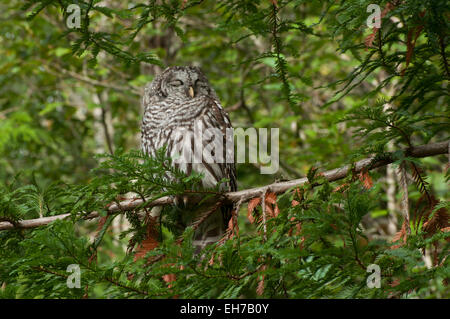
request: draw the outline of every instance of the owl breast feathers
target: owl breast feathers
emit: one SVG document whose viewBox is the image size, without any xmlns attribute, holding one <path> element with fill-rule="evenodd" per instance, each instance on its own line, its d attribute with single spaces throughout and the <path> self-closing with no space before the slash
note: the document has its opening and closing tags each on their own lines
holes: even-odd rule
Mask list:
<svg viewBox="0 0 450 319">
<path fill-rule="evenodd" d="M 231 130 L 231 143 L 227 143 L 227 128 L 229 133 L 232 128 L 228 115 L 223 109 L 215 92 L 200 69 L 196 67 L 170 67 L 165 70 L 146 86 L 142 100 L 144 111 L 141 134 L 141 147 L 144 153 L 153 156 L 158 149 L 165 147 L 167 155 L 173 158 L 173 164 L 189 175 L 193 171 L 203 173 L 202 185 L 207 189 L 215 186 L 225 177 L 229 181 L 221 184 L 221 191 L 233 191 L 237 190 L 236 181 L 236 172 L 232 154 L 234 150 Z M 199 246 L 203 247 L 219 238 L 223 233 L 230 215 L 231 207 L 222 207 L 223 219 L 213 215 L 208 224 L 195 235 L 198 240 L 203 242 Z M 211 145 L 215 146 L 211 153 Z"/>
</svg>

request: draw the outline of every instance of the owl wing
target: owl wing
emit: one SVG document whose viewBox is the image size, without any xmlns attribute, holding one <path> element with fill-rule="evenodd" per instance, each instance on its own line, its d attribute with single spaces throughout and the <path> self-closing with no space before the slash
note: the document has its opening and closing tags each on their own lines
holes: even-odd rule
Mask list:
<svg viewBox="0 0 450 319">
<path fill-rule="evenodd" d="M 194 139 L 186 142 L 192 146 L 198 141 L 202 140 L 202 150 L 215 139 L 219 138 L 218 142 L 221 142 L 222 148 L 222 162 L 209 162 L 203 156 L 202 163 L 189 163 L 183 168 L 189 176 L 192 170 L 204 173 L 203 185 L 207 187 L 215 187 L 222 179 L 226 178 L 227 182 L 221 185 L 220 189 L 225 192 L 236 191 L 237 187 L 236 168 L 234 160 L 234 148 L 232 126 L 231 122 L 227 113 L 216 98 L 208 97 L 197 101 L 195 107 L 196 111 L 192 114 L 194 120 L 202 122 L 202 129 L 218 129 L 220 132 L 219 136 L 209 137 L 190 136 Z M 191 122 L 188 130 L 196 132 Z M 229 139 L 227 141 L 227 133 L 231 133 Z M 231 160 L 227 162 L 227 154 Z M 195 112 L 198 112 L 196 116 Z"/>
<path fill-rule="evenodd" d="M 237 186 L 236 169 L 234 159 L 234 150 L 233 135 L 231 135 L 231 141 L 227 141 L 226 135 L 227 133 L 227 129 L 232 129 L 232 125 L 227 113 L 223 108 L 218 100 L 214 99 L 209 99 L 207 108 L 208 112 L 206 112 L 204 116 L 208 117 L 209 122 L 212 123 L 212 126 L 221 130 L 222 134 L 223 152 L 224 159 L 226 159 L 227 152 L 232 152 L 232 157 L 233 161 L 230 163 L 227 162 L 214 164 L 216 169 L 220 169 L 221 173 L 221 178 L 225 178 L 228 179 L 226 186 L 226 191 L 237 191 Z M 223 220 L 223 227 L 226 228 L 231 217 L 231 213 L 234 205 L 223 205 L 221 209 Z M 202 119 L 203 122 L 208 122 L 203 119 Z M 204 141 L 203 143 L 208 143 L 208 141 Z"/>
<path fill-rule="evenodd" d="M 208 108 L 209 112 L 204 115 L 210 117 L 210 122 L 212 122 L 213 127 L 220 129 L 222 133 L 223 153 L 224 163 L 218 163 L 221 171 L 221 178 L 226 178 L 229 180 L 227 183 L 226 191 L 237 191 L 236 176 L 236 170 L 234 160 L 234 146 L 232 136 L 230 141 L 227 141 L 226 134 L 227 136 L 227 129 L 232 129 L 231 122 L 227 113 L 223 108 L 218 100 L 214 99 L 209 99 L 208 104 Z M 225 160 L 227 157 L 227 152 L 231 152 L 233 161 L 231 163 L 227 163 Z M 208 141 L 204 141 L 204 143 L 208 143 Z"/>
</svg>

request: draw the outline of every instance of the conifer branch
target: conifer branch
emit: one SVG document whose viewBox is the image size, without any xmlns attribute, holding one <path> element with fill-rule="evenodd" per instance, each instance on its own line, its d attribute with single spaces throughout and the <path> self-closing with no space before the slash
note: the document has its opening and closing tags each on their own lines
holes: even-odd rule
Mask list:
<svg viewBox="0 0 450 319">
<path fill-rule="evenodd" d="M 303 178 L 270 184 L 265 186 L 221 194 L 222 199 L 221 202 L 228 203 L 246 202 L 255 197 L 262 197 L 265 192 L 271 192 L 276 194 L 280 194 L 285 192 L 292 188 L 300 186 L 308 182 L 307 176 Z M 330 182 L 336 181 L 345 178 L 349 172 L 358 173 L 364 170 L 370 170 L 390 164 L 395 161 L 391 153 L 386 153 L 385 157 L 379 160 L 373 156 L 359 161 L 353 164 L 353 170 L 351 163 L 342 167 L 327 171 L 322 173 L 323 177 Z M 117 203 L 111 204 L 108 208 L 109 213 L 132 211 L 139 207 L 153 207 L 173 204 L 173 198 L 166 196 L 157 199 L 153 201 L 149 201 L 144 204 L 145 200 L 138 198 L 128 199 Z M 406 149 L 403 150 L 406 156 L 418 158 L 440 155 L 449 153 L 449 147 L 450 141 L 427 144 Z M 0 222 L 0 230 L 8 230 L 16 228 L 33 228 L 46 225 L 56 220 L 64 219 L 72 215 L 68 213 L 59 215 L 27 220 L 18 221 L 14 224 L 7 221 Z M 91 212 L 83 218 L 88 219 L 92 219 L 100 216 L 98 212 Z"/>
</svg>

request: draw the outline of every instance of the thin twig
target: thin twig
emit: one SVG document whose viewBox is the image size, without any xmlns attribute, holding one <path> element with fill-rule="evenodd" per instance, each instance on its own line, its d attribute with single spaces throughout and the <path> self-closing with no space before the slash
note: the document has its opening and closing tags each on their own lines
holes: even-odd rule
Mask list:
<svg viewBox="0 0 450 319">
<path fill-rule="evenodd" d="M 408 186 L 406 178 L 406 173 L 405 164 L 403 161 L 399 169 L 400 179 L 400 183 L 402 190 L 402 212 L 403 218 L 406 228 L 406 232 L 409 237 L 411 231 L 410 226 L 410 222 L 409 203 Z"/>
<path fill-rule="evenodd" d="M 132 94 L 140 96 L 142 92 L 138 87 L 128 85 L 118 85 L 107 82 L 101 81 L 84 76 L 72 71 L 63 68 L 53 64 L 53 68 L 57 69 L 57 71 L 52 70 L 50 67 L 44 64 L 43 66 L 46 70 L 48 72 L 56 76 L 61 76 L 61 74 L 68 76 L 80 81 L 84 82 L 93 86 L 98 86 L 112 89 L 115 91 L 131 92 Z"/>
<path fill-rule="evenodd" d="M 261 199 L 262 203 L 261 204 L 262 208 L 263 222 L 263 228 L 264 235 L 263 237 L 265 243 L 267 240 L 267 229 L 266 220 L 267 222 L 265 204 L 266 192 L 264 192 Z"/>
</svg>

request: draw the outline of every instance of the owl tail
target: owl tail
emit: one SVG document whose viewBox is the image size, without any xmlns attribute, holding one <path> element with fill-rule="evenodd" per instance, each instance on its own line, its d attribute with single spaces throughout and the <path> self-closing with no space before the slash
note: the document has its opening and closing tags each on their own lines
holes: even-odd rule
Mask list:
<svg viewBox="0 0 450 319">
<path fill-rule="evenodd" d="M 231 215 L 233 205 L 225 205 L 221 202 L 216 202 L 211 207 L 211 202 L 199 205 L 195 203 L 200 201 L 201 197 L 198 198 L 191 203 L 186 201 L 187 197 L 179 196 L 175 196 L 174 201 L 177 206 L 183 210 L 180 222 L 180 229 L 184 228 L 188 226 L 193 226 L 195 230 L 192 244 L 195 249 L 194 254 L 199 255 L 202 250 L 207 246 L 218 242 L 223 238 L 226 232 Z"/>
<path fill-rule="evenodd" d="M 219 208 L 207 218 L 199 226 L 196 230 L 194 236 L 193 245 L 195 248 L 195 254 L 197 255 L 207 246 L 218 242 L 222 238 L 225 233 L 226 229 L 226 225 L 224 224 L 224 220 L 221 208 Z"/>
</svg>

